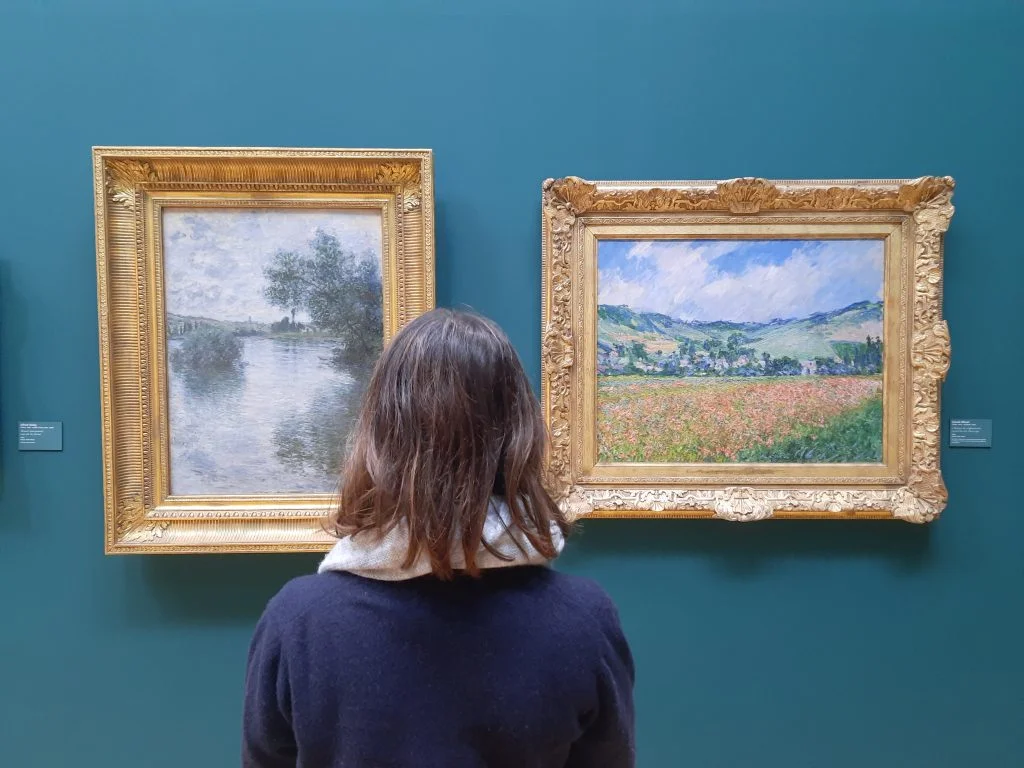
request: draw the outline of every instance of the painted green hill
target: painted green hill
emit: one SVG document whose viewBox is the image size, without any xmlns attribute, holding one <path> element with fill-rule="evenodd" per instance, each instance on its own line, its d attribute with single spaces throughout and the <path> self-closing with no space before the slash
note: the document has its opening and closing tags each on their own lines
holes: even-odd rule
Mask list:
<svg viewBox="0 0 1024 768">
<path fill-rule="evenodd" d="M 600 346 L 641 342 L 649 352 L 673 352 L 683 341 L 690 340 L 699 345 L 706 340 L 719 339 L 724 343 L 732 333 L 743 334 L 743 346 L 755 349 L 758 355 L 766 352 L 774 358 L 786 356 L 801 360 L 835 356 L 834 342 L 863 342 L 867 336 L 878 337 L 882 335 L 882 303 L 864 301 L 829 312 L 813 314 L 803 318 L 779 319 L 764 323 L 743 323 L 724 321 L 684 321 L 656 313 L 637 312 L 626 306 L 599 305 L 598 310 L 598 341 Z"/>
</svg>

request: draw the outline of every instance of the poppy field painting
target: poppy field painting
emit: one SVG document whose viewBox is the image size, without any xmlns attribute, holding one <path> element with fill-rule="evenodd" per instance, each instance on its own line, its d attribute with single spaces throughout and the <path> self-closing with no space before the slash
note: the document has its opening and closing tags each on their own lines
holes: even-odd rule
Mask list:
<svg viewBox="0 0 1024 768">
<path fill-rule="evenodd" d="M 770 239 L 642 240 L 608 239 L 597 243 L 597 444 L 600 463 L 881 463 L 883 439 L 883 341 L 884 241 L 877 239 Z"/>
</svg>

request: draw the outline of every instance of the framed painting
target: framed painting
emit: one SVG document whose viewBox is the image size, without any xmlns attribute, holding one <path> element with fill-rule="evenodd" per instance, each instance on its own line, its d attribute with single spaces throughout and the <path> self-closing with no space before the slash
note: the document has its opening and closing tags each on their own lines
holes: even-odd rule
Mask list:
<svg viewBox="0 0 1024 768">
<path fill-rule="evenodd" d="M 939 467 L 939 388 L 949 365 L 950 343 L 941 308 L 943 236 L 952 215 L 952 178 L 863 181 L 775 181 L 747 178 L 716 182 L 591 182 L 572 177 L 543 183 L 543 402 L 551 436 L 551 485 L 573 517 L 714 517 L 745 522 L 775 517 L 897 518 L 921 524 L 939 516 L 947 497 Z"/>
<path fill-rule="evenodd" d="M 109 553 L 160 553 L 322 550 L 330 544 L 320 524 L 336 489 L 344 446 L 374 362 L 385 341 L 407 321 L 434 306 L 432 157 L 430 151 L 104 147 L 93 149 L 95 190 L 105 512 L 105 550 Z"/>
</svg>

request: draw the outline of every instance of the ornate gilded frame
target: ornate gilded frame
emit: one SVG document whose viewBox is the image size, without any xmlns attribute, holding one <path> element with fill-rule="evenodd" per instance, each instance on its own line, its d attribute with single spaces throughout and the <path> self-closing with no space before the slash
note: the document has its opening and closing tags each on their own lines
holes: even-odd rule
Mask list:
<svg viewBox="0 0 1024 768">
<path fill-rule="evenodd" d="M 170 496 L 169 489 L 166 363 L 165 359 L 160 214 L 163 205 L 229 206 L 273 208 L 373 208 L 381 211 L 383 223 L 384 334 L 386 340 L 407 321 L 434 306 L 433 182 L 430 150 L 378 150 L 100 147 L 93 149 L 101 381 L 106 553 L 174 553 L 326 550 L 331 541 L 319 524 L 330 503 L 330 496 Z"/>
<path fill-rule="evenodd" d="M 947 493 L 940 473 L 940 387 L 949 366 L 950 342 L 942 311 L 942 239 L 951 219 L 954 182 L 949 176 L 908 180 L 771 181 L 752 177 L 722 181 L 648 182 L 593 182 L 570 177 L 543 183 L 542 401 L 551 437 L 549 482 L 572 517 L 712 517 L 739 522 L 773 518 L 895 518 L 920 524 L 935 519 L 946 505 Z M 693 464 L 599 465 L 595 447 L 596 243 L 602 237 L 650 237 L 742 235 L 754 236 L 790 235 L 871 236 L 886 240 L 885 334 L 900 343 L 886 345 L 884 463 L 843 465 Z"/>
</svg>

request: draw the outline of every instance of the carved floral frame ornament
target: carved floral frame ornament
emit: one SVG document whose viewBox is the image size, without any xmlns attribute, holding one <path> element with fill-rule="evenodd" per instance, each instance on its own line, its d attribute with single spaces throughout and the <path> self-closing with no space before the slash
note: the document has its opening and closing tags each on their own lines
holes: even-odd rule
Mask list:
<svg viewBox="0 0 1024 768">
<path fill-rule="evenodd" d="M 543 183 L 542 401 L 551 437 L 549 472 L 551 488 L 571 517 L 713 517 L 736 522 L 774 518 L 894 518 L 916 523 L 932 522 L 943 510 L 948 496 L 940 472 L 940 387 L 950 364 L 950 339 L 942 313 L 943 238 L 952 217 L 953 178 L 937 177 L 902 180 L 773 181 L 758 178 L 677 182 L 595 182 L 569 177 Z M 596 453 L 596 243 L 603 238 L 835 238 L 875 237 L 886 240 L 884 316 L 886 342 L 883 399 L 886 404 L 882 464 L 599 464 Z"/>
<path fill-rule="evenodd" d="M 385 341 L 405 323 L 434 306 L 433 182 L 432 155 L 429 150 L 381 150 L 101 147 L 93 149 L 101 383 L 106 553 L 159 553 L 321 551 L 332 543 L 320 524 L 331 503 L 330 495 L 176 496 L 170 495 L 165 328 L 162 274 L 161 211 L 167 206 L 290 209 L 374 209 L 382 216 L 383 321 Z"/>
</svg>

